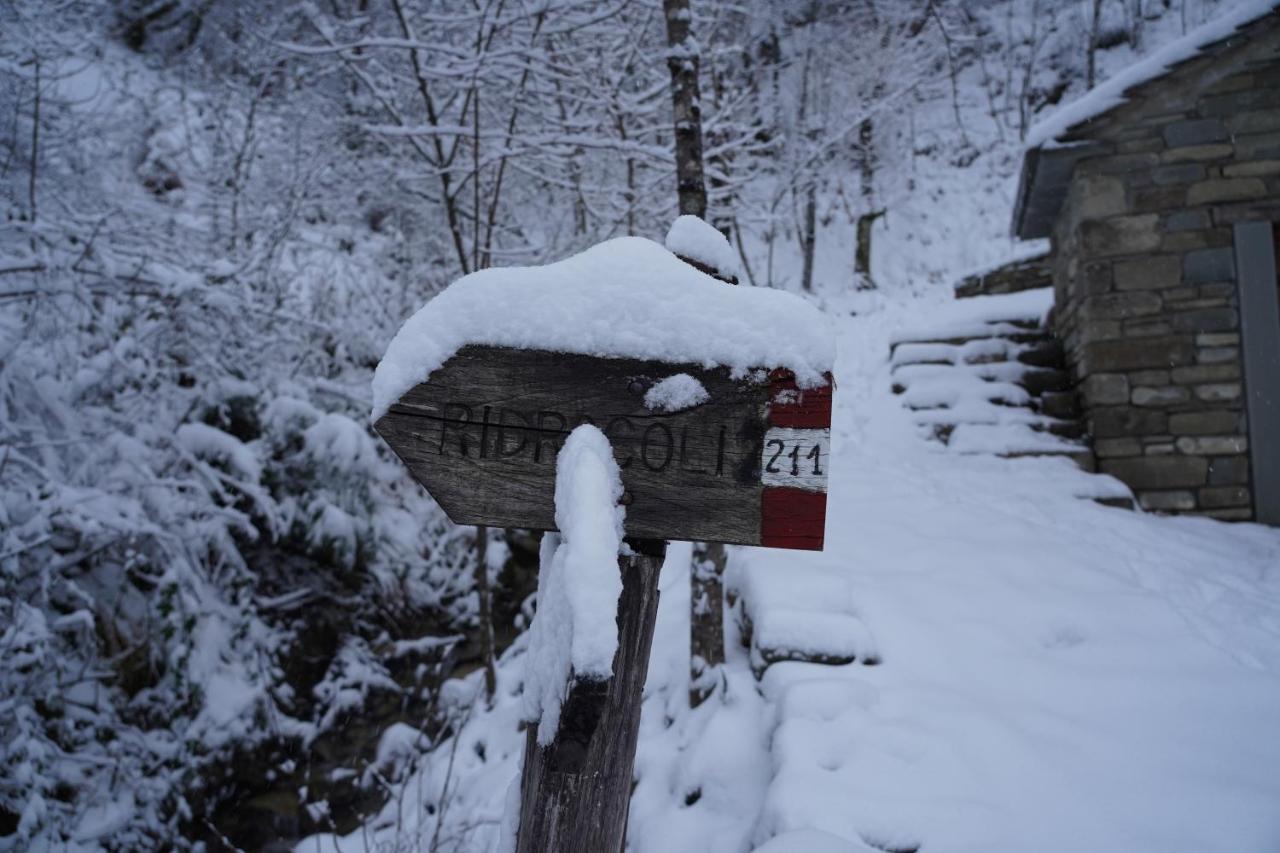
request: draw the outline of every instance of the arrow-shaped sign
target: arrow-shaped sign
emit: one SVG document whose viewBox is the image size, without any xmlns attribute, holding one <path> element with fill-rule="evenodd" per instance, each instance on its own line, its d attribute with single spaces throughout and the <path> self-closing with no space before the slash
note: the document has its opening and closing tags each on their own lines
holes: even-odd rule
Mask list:
<svg viewBox="0 0 1280 853">
<path fill-rule="evenodd" d="M 554 530 L 555 455 L 570 431 L 580 423 L 593 423 L 607 434 L 622 472 L 628 537 L 708 541 L 821 551 L 825 519 L 832 385 L 800 389 L 788 371 L 761 369 L 735 379 L 729 369 L 486 346 L 466 346 L 397 401 L 375 427 L 455 523 Z M 705 391 L 697 402 L 673 412 L 654 406 L 649 390 L 657 383 L 681 373 L 693 378 Z"/>
</svg>

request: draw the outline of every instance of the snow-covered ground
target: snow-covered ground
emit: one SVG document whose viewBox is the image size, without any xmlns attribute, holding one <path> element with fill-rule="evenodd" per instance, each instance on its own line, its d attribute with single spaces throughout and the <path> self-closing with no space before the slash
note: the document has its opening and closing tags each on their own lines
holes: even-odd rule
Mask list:
<svg viewBox="0 0 1280 853">
<path fill-rule="evenodd" d="M 771 841 L 768 851 L 815 850 L 1021 851 L 1266 852 L 1280 847 L 1280 531 L 1253 525 L 1156 516 L 1101 506 L 1076 497 L 1081 473 L 1064 459 L 1012 459 L 952 453 L 922 438 L 890 388 L 888 350 L 894 331 L 917 323 L 922 300 L 905 298 L 841 319 L 827 548 L 822 554 L 732 548 L 729 586 L 743 586 L 746 575 L 777 577 L 783 584 L 755 584 L 752 608 L 768 608 L 771 587 L 786 590 L 786 607 L 816 614 L 853 614 L 869 630 L 878 666 L 775 663 L 758 683 L 732 624 L 723 692 L 694 712 L 687 711 L 689 547 L 674 544 L 668 559 L 644 711 L 627 845 L 637 853 L 746 851 Z M 495 710 L 468 718 L 457 748 L 433 754 L 404 787 L 424 803 L 439 801 L 448 762 L 452 814 L 440 833 L 454 850 L 484 850 L 502 813 L 507 781 L 515 775 L 522 737 L 516 732 L 523 643 L 504 658 Z M 434 836 L 435 817 L 392 801 L 377 840 L 413 837 L 406 815 Z M 356 833 L 340 849 L 365 850 L 367 839 Z M 298 850 L 332 849 L 329 839 L 311 839 Z"/>
<path fill-rule="evenodd" d="M 885 400 L 881 339 L 866 324 L 848 323 L 839 374 L 847 391 L 838 407 L 829 552 L 811 559 L 761 552 L 750 557 L 782 570 L 840 574 L 849 580 L 854 602 L 877 639 L 883 665 L 834 674 L 815 668 L 766 681 L 766 692 L 782 697 L 785 682 L 812 677 L 869 684 L 861 699 L 833 709 L 800 705 L 795 719 L 780 718 L 773 742 L 774 775 L 756 835 L 807 826 L 932 850 L 1269 850 L 1280 846 L 1280 737 L 1280 533 L 1260 527 L 1148 516 L 1079 501 L 1063 486 L 1065 461 L 957 457 L 929 452 L 901 425 L 902 412 Z"/>
<path fill-rule="evenodd" d="M 844 581 L 848 600 L 825 600 L 824 611 L 854 610 L 872 630 L 880 666 L 779 663 L 768 670 L 755 696 L 742 654 L 731 665 L 729 701 L 714 721 L 682 720 L 691 735 L 683 752 L 663 734 L 650 706 L 631 835 L 635 850 L 744 850 L 777 834 L 811 828 L 885 848 L 936 851 L 1269 851 L 1280 847 L 1280 531 L 1255 526 L 1159 517 L 1101 506 L 1071 496 L 1075 472 L 1068 461 L 943 454 L 919 439 L 888 388 L 887 347 L 890 329 L 912 315 L 911 302 L 842 323 L 827 550 L 819 555 L 743 548 L 734 552 L 730 571 L 773 571 L 796 586 Z M 678 682 L 683 671 L 683 607 L 666 599 L 651 678 Z M 682 808 L 688 792 L 701 788 L 698 802 Z M 665 582 L 681 589 L 678 567 Z M 708 736 L 701 725 L 731 730 Z"/>
<path fill-rule="evenodd" d="M 204 5 L 196 50 L 173 44 L 193 6 L 86 3 L 0 6 L 0 99 L 10 110 L 6 226 L 0 233 L 0 613 L 0 806 L 0 849 L 163 849 L 228 837 L 248 850 L 332 823 L 347 828 L 388 790 L 395 796 L 345 840 L 309 839 L 300 850 L 489 850 L 521 752 L 526 636 L 504 655 L 493 706 L 474 703 L 479 676 L 448 682 L 439 707 L 421 677 L 477 624 L 472 530 L 453 526 L 366 428 L 369 371 L 411 310 L 469 267 L 430 185 L 436 169 L 392 137 L 316 34 L 343 14 L 278 2 Z M 867 71 L 908 64 L 852 18 L 828 32 L 786 27 L 784 84 L 740 112 L 707 108 L 709 154 L 726 126 L 760 121 L 778 143 L 735 161 L 736 186 L 713 191 L 712 214 L 732 190 L 741 277 L 762 293 L 715 286 L 711 300 L 753 299 L 758 309 L 745 332 L 782 342 L 800 362 L 828 359 L 808 320 L 783 329 L 772 309 L 800 288 L 803 187 L 819 175 L 812 304 L 839 319 L 841 342 L 828 548 L 822 555 L 733 549 L 729 579 L 752 613 L 755 655 L 732 624 L 723 692 L 695 712 L 687 711 L 689 546 L 672 545 L 648 692 L 628 841 L 633 851 L 954 850 L 1278 850 L 1277 532 L 1109 510 L 1074 497 L 1111 488 L 1060 460 L 1006 460 L 957 452 L 981 444 L 961 424 L 948 447 L 929 441 L 890 390 L 889 344 L 895 334 L 961 317 L 950 288 L 963 272 L 1040 252 L 1007 236 L 1025 129 L 1083 94 L 1088 2 L 939 3 L 928 31 L 937 52 L 875 100 Z M 515 156 L 506 179 L 453 186 L 501 217 L 494 265 L 545 263 L 622 233 L 659 239 L 675 214 L 662 19 L 651 1 L 572 35 L 593 4 L 558 4 L 543 38 L 527 42 L 534 89 L 509 93 L 511 53 L 495 49 L 489 71 L 463 58 L 429 67 L 456 106 L 436 137 L 453 147 L 466 88 L 484 89 L 487 157 Z M 463 339 L 515 344 L 556 324 L 568 350 L 613 351 L 613 315 L 654 302 L 651 281 L 637 280 L 632 303 L 607 302 L 594 325 L 503 301 L 447 317 L 457 335 L 415 352 L 418 371 Z M 1103 2 L 1098 80 L 1110 77 L 1208 19 L 1258 0 Z M 875 123 L 870 198 L 852 156 L 796 170 L 809 134 L 796 132 L 799 59 L 813 44 L 829 61 L 818 85 L 844 152 L 864 117 Z M 704 305 L 683 323 L 626 350 L 724 359 L 726 312 Z M 469 45 L 470 6 L 411 2 L 437 43 Z M 856 215 L 879 207 L 870 259 L 877 291 L 851 293 Z M 362 54 L 401 99 L 419 97 L 399 46 Z M 696 4 L 701 28 L 716 5 L 741 10 L 752 34 L 792 17 L 790 4 Z M 736 33 L 701 30 L 707 71 L 742 67 Z M 759 681 L 760 645 L 860 660 L 844 667 L 775 662 Z M 342 31 L 400 32 L 391 6 L 376 4 Z M 561 82 L 577 77 L 588 114 L 555 117 Z M 735 258 L 688 235 L 673 243 L 728 271 Z M 158 21 L 141 51 L 118 22 L 133 15 Z M 654 396 L 660 410 L 697 399 L 688 383 Z M 510 553 L 496 533 L 486 550 L 493 581 Z M 551 303 L 583 309 L 590 297 L 561 286 Z M 520 139 L 504 130 L 507 98 L 520 107 Z M 438 709 L 461 734 L 436 745 Z M 1002 442 L 1026 409 L 997 413 Z M 666 258 L 671 288 L 695 274 Z M 507 4 L 509 14 L 541 17 L 542 4 Z M 641 134 L 619 149 L 610 123 Z M 917 396 L 939 387 L 914 367 Z M 641 193 L 620 191 L 624 161 Z M 840 16 L 870 4 L 817 4 Z"/>
</svg>

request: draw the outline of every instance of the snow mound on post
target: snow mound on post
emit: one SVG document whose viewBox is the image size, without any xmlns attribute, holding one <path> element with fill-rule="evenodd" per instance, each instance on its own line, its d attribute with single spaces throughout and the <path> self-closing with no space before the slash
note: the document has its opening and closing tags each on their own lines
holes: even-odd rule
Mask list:
<svg viewBox="0 0 1280 853">
<path fill-rule="evenodd" d="M 794 372 L 801 387 L 819 386 L 835 360 L 831 321 L 817 308 L 794 294 L 763 288 L 732 288 L 684 263 L 660 245 L 642 238 L 626 237 L 606 241 L 579 254 L 547 266 L 482 270 L 463 277 L 416 312 L 394 337 L 373 379 L 373 420 L 379 419 L 402 394 L 426 379 L 464 345 L 477 344 L 545 350 L 604 357 L 648 359 L 706 366 L 726 365 L 739 376 L 754 368 L 787 368 Z"/>
<path fill-rule="evenodd" d="M 623 587 L 617 559 L 623 538 L 624 507 L 618 505 L 623 493 L 620 472 L 607 438 L 597 427 L 585 423 L 571 432 L 557 458 L 555 493 L 555 518 L 560 534 L 545 533 L 541 551 L 536 613 L 530 628 L 524 692 L 526 720 L 539 721 L 538 742 L 545 746 L 552 741 L 558 727 L 561 706 L 569 679 L 609 680 L 617 645 L 617 603 Z"/>
<path fill-rule="evenodd" d="M 707 401 L 710 395 L 702 384 L 694 377 L 684 373 L 680 373 L 665 378 L 654 384 L 645 394 L 644 403 L 645 407 L 650 410 L 670 413 L 686 410 Z"/>
<path fill-rule="evenodd" d="M 722 276 L 736 278 L 739 274 L 738 259 L 726 237 L 717 229 L 699 217 L 692 215 L 681 215 L 674 221 L 667 234 L 664 243 L 666 248 L 674 254 L 693 260 L 712 268 Z"/>
</svg>

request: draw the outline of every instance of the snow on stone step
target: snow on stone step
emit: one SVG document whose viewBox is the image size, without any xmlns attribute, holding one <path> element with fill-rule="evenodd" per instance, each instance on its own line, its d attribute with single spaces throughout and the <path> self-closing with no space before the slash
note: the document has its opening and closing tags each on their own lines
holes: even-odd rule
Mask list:
<svg viewBox="0 0 1280 853">
<path fill-rule="evenodd" d="M 891 372 L 895 384 L 909 387 L 911 383 L 922 380 L 954 377 L 958 372 L 987 381 L 1001 381 L 1015 383 L 1035 369 L 1017 362 L 1000 361 L 958 365 L 921 363 L 901 365 Z"/>
<path fill-rule="evenodd" d="M 825 669 L 816 674 L 810 669 L 777 667 L 771 674 L 773 679 L 769 687 L 778 692 L 774 698 L 781 720 L 809 719 L 828 722 L 836 720 L 851 708 L 868 710 L 879 701 L 879 692 L 875 686 L 859 678 L 834 676 L 831 670 Z"/>
<path fill-rule="evenodd" d="M 904 824 L 866 813 L 854 821 L 848 820 L 848 810 L 859 808 L 854 771 L 866 761 L 905 760 L 925 747 L 917 733 L 902 731 L 886 742 L 882 733 L 893 728 L 881 711 L 880 690 L 859 676 L 867 671 L 852 667 L 820 667 L 808 664 L 784 663 L 770 668 L 761 683 L 762 694 L 776 708 L 776 724 L 769 743 L 775 773 L 766 794 L 759 826 L 781 840 L 806 829 L 837 834 L 856 850 L 912 852 L 920 847 L 920 839 Z M 851 826 L 857 826 L 860 837 L 848 838 Z M 881 733 L 875 738 L 868 736 L 873 727 Z"/>
<path fill-rule="evenodd" d="M 1011 406 L 1028 406 L 1032 398 L 1025 388 L 1011 382 L 988 381 L 972 374 L 956 371 L 954 375 L 918 381 L 906 388 L 902 395 L 904 404 L 910 409 L 925 409 L 957 406 L 963 399 L 976 399 L 999 402 Z"/>
<path fill-rule="evenodd" d="M 754 849 L 756 853 L 885 853 L 881 848 L 872 847 L 860 841 L 852 841 L 820 830 L 807 828 L 788 832 L 775 836 L 763 845 Z"/>
<path fill-rule="evenodd" d="M 734 576 L 729 581 L 731 594 L 741 599 L 745 617 L 754 622 L 770 607 L 853 613 L 852 590 L 847 579 L 839 574 L 828 571 L 799 566 L 784 574 L 753 551 L 741 551 L 733 563 Z"/>
<path fill-rule="evenodd" d="M 1006 322 L 1031 322 L 1038 325 L 1053 306 L 1054 296 L 1051 286 L 1008 294 L 972 297 L 968 299 L 948 301 L 930 313 L 930 323 L 923 328 L 932 328 L 934 323 L 977 322 L 993 323 Z"/>
<path fill-rule="evenodd" d="M 1022 338 L 1033 340 L 1041 338 L 1043 333 L 1035 331 L 1033 327 L 1006 322 L 994 323 L 975 322 L 971 321 L 937 325 L 927 329 L 914 329 L 898 333 L 891 337 L 891 351 L 895 351 L 899 345 L 910 343 L 915 344 L 945 344 L 959 346 L 973 341 L 999 337 L 1016 341 Z"/>
<path fill-rule="evenodd" d="M 987 400 L 961 399 L 952 407 L 944 409 L 926 409 L 913 412 L 913 418 L 916 423 L 922 425 L 995 424 L 1022 424 L 1035 428 L 1048 430 L 1051 426 L 1063 422 L 1038 413 L 1028 408 L 994 404 Z"/>
<path fill-rule="evenodd" d="M 1016 337 L 1038 328 L 1053 304 L 1052 287 L 1002 295 L 979 297 L 951 302 L 932 312 L 928 324 L 901 329 L 890 337 L 891 346 L 916 342 L 937 342 L 1006 336 Z"/>
<path fill-rule="evenodd" d="M 749 555 L 745 555 L 729 582 L 731 601 L 735 602 L 744 642 L 749 646 L 752 668 L 758 677 L 774 664 L 786 661 L 802 661 L 825 665 L 858 662 L 870 665 L 879 662 L 878 648 L 869 629 L 857 614 L 849 584 L 844 577 L 827 571 L 798 566 L 784 574 L 772 566 L 753 564 Z"/>
<path fill-rule="evenodd" d="M 892 390 L 901 396 L 925 438 L 935 440 L 960 453 L 982 453 L 1000 456 L 1064 455 L 1092 468 L 1089 449 L 1081 440 L 1085 427 L 1078 420 L 1050 417 L 1041 408 L 1048 402 L 1054 412 L 1069 415 L 1074 411 L 1071 375 L 1062 366 L 1062 347 L 1041 325 L 1053 301 L 1050 289 L 971 299 L 947 306 L 935 313 L 938 323 L 894 336 L 899 343 L 890 354 Z M 987 335 L 960 341 L 940 342 L 963 329 Z M 1002 337 L 997 330 L 1012 325 L 1018 332 Z"/>
<path fill-rule="evenodd" d="M 980 363 L 1012 359 L 1028 346 L 1002 338 L 979 338 L 960 344 L 934 343 L 902 343 L 894 349 L 890 364 L 896 367 L 912 364 L 943 364 Z"/>
<path fill-rule="evenodd" d="M 1088 451 L 1083 443 L 1060 437 L 1047 431 L 1033 429 L 1030 425 L 1019 423 L 984 424 L 978 423 L 960 423 L 952 431 L 946 444 L 953 450 L 962 453 L 987 453 L 997 455 L 1008 455 L 1038 453 L 1061 453 L 1068 454 Z"/>
<path fill-rule="evenodd" d="M 759 674 L 772 664 L 784 661 L 802 661 L 824 664 L 845 664 L 858 662 L 873 666 L 880 660 L 872 634 L 861 619 L 851 614 L 786 608 L 767 608 L 753 624 L 751 651 L 752 668 Z"/>
</svg>

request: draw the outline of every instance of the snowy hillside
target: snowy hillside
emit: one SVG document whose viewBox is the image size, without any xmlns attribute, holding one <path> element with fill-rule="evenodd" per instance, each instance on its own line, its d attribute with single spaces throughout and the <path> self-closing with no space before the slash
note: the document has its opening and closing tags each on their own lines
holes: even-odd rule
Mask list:
<svg viewBox="0 0 1280 853">
<path fill-rule="evenodd" d="M 397 331 L 451 282 L 498 267 L 540 267 L 627 234 L 660 241 L 677 215 L 668 48 L 661 2 L 496 2 L 162 3 L 9 3 L 0 14 L 0 718 L 0 850 L 492 850 L 525 742 L 525 668 L 539 580 L 537 535 L 454 526 L 374 433 L 367 417 L 421 376 L 370 382 Z M 1165 518 L 1096 504 L 1125 490 L 1060 458 L 996 458 L 979 439 L 942 446 L 893 386 L 914 374 L 917 394 L 957 394 L 991 364 L 948 372 L 891 361 L 891 346 L 918 330 L 973 319 L 952 300 L 952 285 L 968 272 L 1044 250 L 1008 237 L 1017 166 L 1032 125 L 1194 26 L 1241 5 L 1230 0 L 941 0 L 925 4 L 697 3 L 689 18 L 700 54 L 709 220 L 731 239 L 702 260 L 736 274 L 767 324 L 775 288 L 826 312 L 839 332 L 825 552 L 728 548 L 725 666 L 711 700 L 689 710 L 691 544 L 670 544 L 645 698 L 626 845 L 629 851 L 1212 851 L 1262 853 L 1280 848 L 1280 533 L 1254 525 Z M 722 341 L 676 340 L 736 326 L 725 296 L 700 332 L 693 316 L 661 337 L 607 347 L 608 324 L 572 328 L 495 288 L 448 340 L 402 347 L 418 354 L 477 340 L 509 344 L 554 327 L 567 351 L 724 353 Z M 823 340 L 782 341 L 750 327 L 800 364 L 828 358 Z M 1002 441 L 1023 415 L 983 404 Z M 687 269 L 662 252 L 668 303 Z M 547 270 L 532 270 L 520 287 L 547 285 Z M 642 288 L 644 262 L 625 277 Z"/>
</svg>

